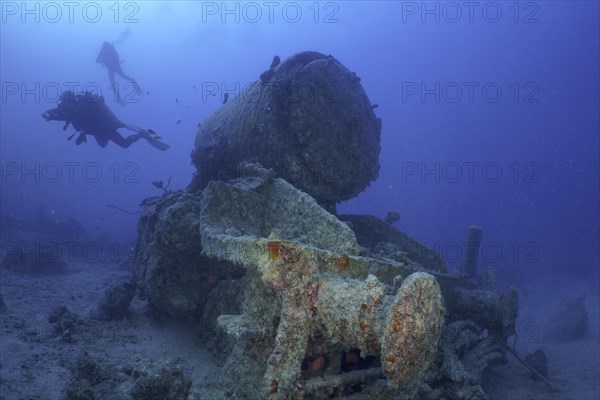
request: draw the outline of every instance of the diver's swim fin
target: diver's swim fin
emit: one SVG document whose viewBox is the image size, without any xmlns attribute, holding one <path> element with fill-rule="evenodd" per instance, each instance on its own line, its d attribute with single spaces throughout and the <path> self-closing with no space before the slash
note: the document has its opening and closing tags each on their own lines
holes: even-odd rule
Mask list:
<svg viewBox="0 0 600 400">
<path fill-rule="evenodd" d="M 145 139 L 147 140 L 150 145 L 160 150 L 164 151 L 170 148 L 170 145 L 169 145 L 158 140 L 153 138 L 148 131 L 144 130 L 142 130 L 139 134 Z"/>
<path fill-rule="evenodd" d="M 170 145 L 167 144 L 152 138 L 148 138 L 147 140 L 150 145 L 160 150 L 164 151 L 170 148 Z"/>
<path fill-rule="evenodd" d="M 152 146 L 160 150 L 164 151 L 170 148 L 171 146 L 158 140 L 151 136 L 151 134 L 146 130 L 142 128 L 131 125 L 127 125 L 123 124 L 123 127 L 127 129 L 137 131 L 136 140 L 142 138 L 146 140 Z"/>
</svg>

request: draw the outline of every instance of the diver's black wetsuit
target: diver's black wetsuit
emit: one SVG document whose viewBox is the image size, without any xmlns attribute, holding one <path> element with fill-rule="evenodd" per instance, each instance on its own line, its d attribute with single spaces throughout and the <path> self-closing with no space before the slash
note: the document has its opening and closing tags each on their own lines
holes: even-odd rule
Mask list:
<svg viewBox="0 0 600 400">
<path fill-rule="evenodd" d="M 120 59 L 118 54 L 116 50 L 113 45 L 108 42 L 104 42 L 96 60 L 97 63 L 102 63 L 107 69 L 110 82 L 111 86 L 114 90 L 119 90 L 115 85 L 115 73 L 122 77 L 125 80 L 133 82 L 136 86 L 136 90 L 138 94 L 141 94 L 141 89 L 137 83 L 135 79 L 125 74 L 122 69 Z"/>
<path fill-rule="evenodd" d="M 71 91 L 67 91 L 62 94 L 57 107 L 41 114 L 46 121 L 54 120 L 65 121 L 64 131 L 71 123 L 79 135 L 75 143 L 78 145 L 86 141 L 86 135 L 93 135 L 100 147 L 105 147 L 111 141 L 122 147 L 126 148 L 140 139 L 146 139 L 153 147 L 163 150 L 167 150 L 170 146 L 151 137 L 147 131 L 141 128 L 121 122 L 108 107 L 105 103 L 103 97 L 88 92 L 76 94 Z M 124 138 L 117 130 L 121 128 L 132 130 L 137 133 Z"/>
</svg>

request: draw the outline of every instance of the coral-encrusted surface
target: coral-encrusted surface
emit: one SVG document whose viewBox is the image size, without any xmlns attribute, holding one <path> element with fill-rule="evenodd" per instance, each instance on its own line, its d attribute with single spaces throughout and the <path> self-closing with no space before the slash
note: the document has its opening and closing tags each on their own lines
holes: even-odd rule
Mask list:
<svg viewBox="0 0 600 400">
<path fill-rule="evenodd" d="M 256 166 L 244 165 L 245 169 L 259 174 L 227 183 L 213 182 L 203 191 L 200 229 L 204 254 L 244 265 L 249 286 L 244 297 L 242 315 L 219 315 L 218 324 L 238 341 L 225 367 L 225 375 L 236 392 L 254 398 L 284 399 L 302 398 L 305 392 L 302 366 L 304 358 L 311 355 L 310 341 L 321 336 L 328 351 L 348 351 L 359 347 L 362 356 L 381 357 L 382 349 L 398 356 L 398 365 L 383 369 L 384 375 L 397 386 L 404 387 L 416 381 L 433 360 L 444 319 L 444 308 L 439 287 L 434 277 L 423 272 L 411 275 L 395 294 L 391 288 L 388 294 L 385 286 L 375 275 L 359 278 L 366 270 L 381 271 L 381 261 L 353 255 L 357 251 L 354 236 L 347 226 L 319 207 L 313 200 L 290 185 Z M 387 264 L 388 275 L 407 272 L 404 265 L 390 260 Z M 325 363 L 323 354 L 315 356 L 308 369 L 318 369 Z M 239 218 L 245 215 L 263 216 L 257 220 L 248 219 L 236 223 L 229 218 Z M 300 234 L 300 240 L 291 240 L 290 236 Z M 301 205 L 295 208 L 288 207 L 289 203 Z M 264 359 L 266 364 L 255 362 Z"/>
<path fill-rule="evenodd" d="M 433 276 L 421 272 L 417 272 L 407 277 L 400 288 L 396 300 L 390 310 L 391 317 L 385 327 L 382 351 L 382 362 L 385 375 L 389 378 L 393 385 L 405 386 L 416 381 L 431 364 L 437 352 L 438 342 L 443 329 L 445 312 L 444 302 L 437 282 Z"/>
<path fill-rule="evenodd" d="M 192 192 L 204 188 L 209 181 L 231 179 L 239 163 L 245 160 L 252 159 L 274 170 L 277 175 L 313 197 L 321 204 L 332 205 L 355 196 L 366 188 L 379 174 L 379 162 L 381 122 L 375 115 L 370 102 L 359 81 L 358 77 L 333 57 L 314 52 L 303 52 L 290 57 L 274 68 L 269 81 L 257 81 L 206 119 L 198 130 L 192 160 L 198 170 L 189 188 Z"/>
<path fill-rule="evenodd" d="M 199 230 L 200 200 L 198 195 L 181 192 L 176 192 L 172 194 L 147 199 L 143 204 L 142 213 L 138 225 L 139 238 L 135 256 L 135 280 L 142 294 L 149 299 L 153 307 L 162 314 L 169 316 L 187 318 L 200 316 L 210 290 L 221 279 L 240 275 L 242 271 L 230 264 L 203 257 Z"/>
</svg>

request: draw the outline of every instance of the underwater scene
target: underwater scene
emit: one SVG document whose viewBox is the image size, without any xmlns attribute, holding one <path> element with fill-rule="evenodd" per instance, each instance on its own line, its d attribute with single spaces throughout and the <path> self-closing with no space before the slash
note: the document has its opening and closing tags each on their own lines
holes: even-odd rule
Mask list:
<svg viewBox="0 0 600 400">
<path fill-rule="evenodd" d="M 0 400 L 392 400 L 598 400 L 600 389 L 600 1 L 270 1 L 0 1 Z"/>
</svg>

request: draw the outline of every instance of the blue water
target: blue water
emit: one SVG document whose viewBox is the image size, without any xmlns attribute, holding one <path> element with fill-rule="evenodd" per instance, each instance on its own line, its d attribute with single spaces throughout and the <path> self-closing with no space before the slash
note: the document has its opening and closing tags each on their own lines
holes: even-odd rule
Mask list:
<svg viewBox="0 0 600 400">
<path fill-rule="evenodd" d="M 391 209 L 402 215 L 395 226 L 441 252 L 453 271 L 463 262 L 462 247 L 469 224 L 484 227 L 480 265 L 494 265 L 509 284 L 523 274 L 543 279 L 561 272 L 598 284 L 600 231 L 599 226 L 599 88 L 599 3 L 594 1 L 480 2 L 471 9 L 462 2 L 436 3 L 379 1 L 369 2 L 274 3 L 273 10 L 265 3 L 230 3 L 228 14 L 221 2 L 191 2 L 78 3 L 72 12 L 61 3 L 7 2 L 2 2 L 0 155 L 2 163 L 1 212 L 29 219 L 42 204 L 59 220 L 78 219 L 91 237 L 105 236 L 118 241 L 135 241 L 137 217 L 105 206 L 111 204 L 135 212 L 144 198 L 162 193 L 150 183 L 171 178 L 170 190 L 185 188 L 194 172 L 189 156 L 193 148 L 196 125 L 221 106 L 223 91 L 237 92 L 267 69 L 275 53 L 283 59 L 306 49 L 332 55 L 358 75 L 383 124 L 379 178 L 359 196 L 338 205 L 338 213 L 373 214 L 382 217 Z M 61 122 L 44 122 L 41 113 L 55 106 L 59 91 L 70 89 L 100 91 L 120 120 L 158 132 L 173 147 L 162 153 L 141 142 L 125 150 L 112 144 L 102 149 L 92 140 L 79 146 L 66 139 L 74 130 L 63 132 Z M 103 41 L 115 42 L 125 72 L 136 78 L 145 95 L 138 96 L 125 89 L 126 107 L 115 103 L 105 68 L 94 61 Z M 216 96 L 207 94 L 216 87 Z"/>
<path fill-rule="evenodd" d="M 185 188 L 194 169 L 189 162 L 196 124 L 220 106 L 223 91 L 237 92 L 266 69 L 275 53 L 283 59 L 299 51 L 312 50 L 333 55 L 362 78 L 362 84 L 383 121 L 380 177 L 365 192 L 338 207 L 340 212 L 384 214 L 393 209 L 403 216 L 397 226 L 444 253 L 450 265 L 461 263 L 461 246 L 468 224 L 483 226 L 486 261 L 491 263 L 544 264 L 544 268 L 564 268 L 564 263 L 596 276 L 599 264 L 598 200 L 599 196 L 598 3 L 590 2 L 481 3 L 470 7 L 456 3 L 387 2 L 349 2 L 264 5 L 259 3 L 231 3 L 227 11 L 221 3 L 172 2 L 108 4 L 82 3 L 72 9 L 55 4 L 3 2 L 1 46 L 2 98 L 2 211 L 27 216 L 44 203 L 60 220 L 72 215 L 90 231 L 99 230 L 119 238 L 133 238 L 136 219 L 104 206 L 107 202 L 134 211 L 142 199 L 158 192 L 149 182 L 172 178 L 171 189 Z M 111 145 L 102 150 L 92 141 L 77 147 L 59 122 L 44 122 L 39 114 L 55 105 L 58 89 L 99 90 L 121 120 L 158 131 L 173 148 L 163 154 L 140 142 L 127 150 Z M 128 106 L 115 105 L 105 68 L 94 60 L 104 40 L 116 43 L 126 73 L 135 77 L 146 95 L 138 96 L 122 87 Z"/>
</svg>

